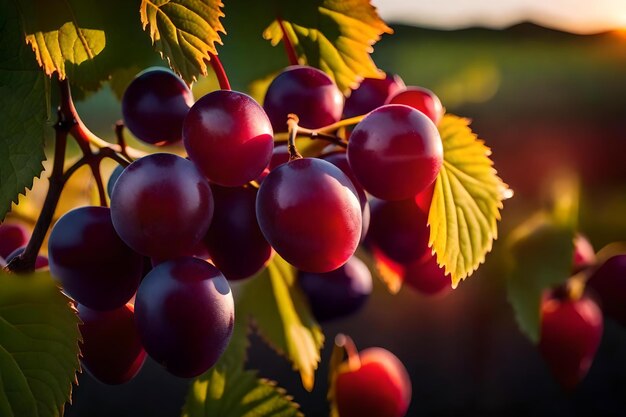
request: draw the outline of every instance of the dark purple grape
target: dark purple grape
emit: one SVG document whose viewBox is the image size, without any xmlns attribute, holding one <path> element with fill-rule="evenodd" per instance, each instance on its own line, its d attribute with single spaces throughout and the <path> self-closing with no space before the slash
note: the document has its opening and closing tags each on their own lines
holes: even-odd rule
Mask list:
<svg viewBox="0 0 626 417">
<path fill-rule="evenodd" d="M 398 92 L 390 98 L 385 104 L 400 104 L 407 105 L 422 112 L 437 125 L 445 113 L 440 100 L 433 92 L 425 88 L 419 87 L 409 87 Z"/>
<path fill-rule="evenodd" d="M 304 272 L 299 272 L 298 276 L 299 284 L 306 295 L 314 315 L 318 321 L 322 322 L 347 316 L 357 311 L 364 305 L 372 290 L 372 277 L 366 265 L 353 255 L 344 265 L 333 271 L 319 274 Z"/>
<path fill-rule="evenodd" d="M 18 248 L 25 246 L 28 242 L 30 233 L 28 231 L 22 224 L 5 222 L 5 223 L 0 224 L 0 257 L 6 258 Z"/>
<path fill-rule="evenodd" d="M 436 178 L 443 162 L 443 147 L 437 127 L 423 113 L 404 105 L 385 105 L 371 112 L 354 128 L 349 141 L 347 154 L 350 166 L 356 177 L 365 190 L 379 198 L 387 200 L 400 200 L 412 198 L 427 188 Z"/>
<path fill-rule="evenodd" d="M 227 281 L 217 268 L 205 261 L 196 258 L 184 257 L 162 263 L 154 268 L 143 280 L 137 292 L 135 304 L 135 320 L 142 343 L 149 355 L 176 376 L 189 378 L 194 377 L 204 372 L 214 365 L 228 345 L 234 327 L 234 304 L 231 290 Z"/>
<path fill-rule="evenodd" d="M 626 326 L 626 255 L 616 255 L 605 261 L 593 274 L 587 283 L 588 288 L 592 289 L 600 298 L 602 310 L 609 316 L 620 323 Z"/>
<path fill-rule="evenodd" d="M 134 308 L 132 304 L 127 304 L 117 309 L 109 311 L 97 311 L 78 304 L 78 314 L 83 324 L 79 326 L 82 337 L 80 348 L 82 356 L 82 363 L 90 374 L 103 383 L 113 385 L 125 383 L 135 377 L 140 370 L 145 360 L 146 353 L 141 344 L 134 322 Z"/>
<path fill-rule="evenodd" d="M 126 244 L 141 254 L 159 259 L 169 259 L 185 254 L 199 242 L 208 229 L 213 213 L 213 199 L 208 181 L 197 169 L 192 162 L 172 154 L 156 153 L 137 160 L 127 167 L 117 180 L 111 200 L 111 216 L 115 229 Z"/>
<path fill-rule="evenodd" d="M 184 145 L 190 158 L 211 182 L 225 186 L 241 186 L 258 177 L 263 171 L 270 161 L 273 147 L 273 131 L 269 120 L 262 107 L 251 97 L 237 91 L 217 90 L 204 96 L 193 106 L 185 120 L 183 128 Z"/>
<path fill-rule="evenodd" d="M 272 170 L 262 183 L 257 195 L 256 212 L 260 227 L 268 242 L 285 260 L 301 270 L 309 272 L 326 272 L 339 268 L 353 255 L 359 242 L 362 225 L 361 209 L 355 188 L 347 176 L 339 169 L 329 162 L 313 158 L 302 158 L 291 161 Z"/>
<path fill-rule="evenodd" d="M 329 162 L 338 167 L 350 179 L 356 190 L 362 210 L 362 225 L 361 242 L 364 240 L 368 232 L 370 221 L 370 206 L 365 192 L 352 171 L 349 165 L 345 151 L 337 151 L 322 155 L 320 158 Z"/>
<path fill-rule="evenodd" d="M 117 234 L 111 221 L 110 209 L 103 207 L 88 207 L 76 208 L 68 212 L 59 219 L 52 229 L 48 243 L 48 252 L 51 274 L 60 281 L 65 292 L 79 303 L 96 310 L 112 310 L 123 306 L 134 294 L 140 281 L 142 270 L 142 258 L 125 244 Z"/>
<path fill-rule="evenodd" d="M 385 104 L 389 98 L 399 91 L 406 87 L 404 82 L 398 75 L 390 74 L 386 74 L 385 78 L 380 79 L 368 78 L 364 79 L 356 90 L 352 91 L 351 95 L 346 100 L 343 112 L 343 117 L 348 118 L 363 115 Z"/>
<path fill-rule="evenodd" d="M 337 122 L 341 117 L 344 101 L 343 96 L 331 78 L 324 72 L 312 67 L 296 65 L 287 67 L 272 81 L 265 95 L 263 106 L 276 132 L 287 132 L 287 116 L 292 113 L 298 116 L 300 126 L 311 129 L 319 128 Z"/>
<path fill-rule="evenodd" d="M 290 156 L 287 145 L 276 145 L 273 150 L 272 155 L 269 166 L 270 171 L 279 166 L 289 161 Z"/>
<path fill-rule="evenodd" d="M 374 199 L 370 202 L 371 208 L 371 217 L 368 235 L 368 243 L 376 247 L 387 257 L 395 262 L 403 264 L 419 261 L 424 261 L 430 257 L 431 251 L 428 246 L 430 232 L 427 223 L 427 215 L 419 208 L 414 199 L 397 201 L 387 201 Z"/>
<path fill-rule="evenodd" d="M 125 125 L 138 139 L 153 145 L 162 145 L 181 140 L 183 121 L 193 103 L 193 95 L 184 81 L 168 69 L 159 67 L 152 67 L 138 74 L 125 91 L 122 100 L 122 112 Z"/>
<path fill-rule="evenodd" d="M 215 209 L 212 223 L 204 239 L 207 248 L 212 261 L 228 280 L 236 280 L 250 277 L 259 271 L 269 260 L 272 254 L 272 249 L 260 230 L 256 217 L 255 206 L 257 190 L 251 187 L 223 187 L 211 184 L 215 203 Z"/>
<path fill-rule="evenodd" d="M 109 178 L 107 185 L 107 192 L 109 196 L 110 197 L 111 197 L 113 192 L 113 188 L 119 177 L 124 170 L 124 166 L 118 165 L 112 172 Z"/>
<path fill-rule="evenodd" d="M 45 268 L 49 266 L 49 262 L 47 257 L 42 255 L 38 254 L 36 258 L 35 265 L 35 270 Z M 10 262 L 15 258 L 23 253 L 26 247 L 22 246 L 22 247 L 18 248 L 8 255 L 6 259 L 6 265 Z"/>
</svg>

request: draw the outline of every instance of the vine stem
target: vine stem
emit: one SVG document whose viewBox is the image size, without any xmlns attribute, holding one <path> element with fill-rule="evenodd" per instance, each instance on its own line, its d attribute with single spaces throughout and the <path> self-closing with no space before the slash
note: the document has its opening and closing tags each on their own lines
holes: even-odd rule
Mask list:
<svg viewBox="0 0 626 417">
<path fill-rule="evenodd" d="M 210 59 L 210 63 L 215 73 L 219 83 L 221 89 L 226 90 L 231 90 L 230 83 L 225 70 L 220 60 L 216 54 L 209 53 Z"/>
<path fill-rule="evenodd" d="M 288 143 L 289 161 L 291 161 L 302 158 L 302 155 L 298 151 L 296 147 L 295 141 L 299 130 L 298 122 L 299 122 L 298 116 L 294 114 L 289 114 L 287 122 L 288 128 L 288 135 L 289 133 Z"/>
<path fill-rule="evenodd" d="M 277 20 L 281 29 L 283 36 L 283 41 L 286 53 L 289 61 L 291 65 L 299 65 L 298 58 L 294 47 L 290 39 L 287 34 L 282 18 L 278 17 Z"/>
</svg>

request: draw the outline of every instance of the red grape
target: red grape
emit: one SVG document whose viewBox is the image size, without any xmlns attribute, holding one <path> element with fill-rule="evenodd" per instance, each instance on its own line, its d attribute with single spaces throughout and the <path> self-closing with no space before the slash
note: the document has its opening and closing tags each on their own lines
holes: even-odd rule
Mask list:
<svg viewBox="0 0 626 417">
<path fill-rule="evenodd" d="M 144 348 L 153 359 L 165 366 L 168 371 L 176 376 L 190 378 L 203 373 L 215 364 L 229 343 L 234 324 L 234 304 L 231 290 L 227 281 L 217 268 L 205 261 L 196 258 L 182 257 L 158 265 L 144 278 L 137 292 L 135 304 L 135 318 L 138 331 Z"/>
<path fill-rule="evenodd" d="M 420 260 L 405 265 L 403 277 L 403 282 L 411 288 L 425 295 L 431 295 L 444 294 L 452 289 L 450 277 L 445 274 L 445 270 L 437 264 L 436 256 L 431 254 L 427 260 Z"/>
<path fill-rule="evenodd" d="M 213 214 L 213 200 L 209 183 L 190 161 L 172 154 L 158 153 L 149 155 L 137 160 L 127 167 L 116 182 L 111 200 L 111 213 L 113 224 L 120 237 L 132 248 L 141 254 L 159 259 L 168 259 L 185 254 L 206 234 Z"/>
<path fill-rule="evenodd" d="M 321 322 L 347 316 L 359 310 L 367 300 L 372 290 L 372 277 L 366 265 L 358 257 L 352 256 L 347 263 L 335 270 L 325 273 L 311 273 L 299 271 L 298 280 L 301 288 L 307 297 L 313 313 L 316 319 Z"/>
<path fill-rule="evenodd" d="M 0 225 L 0 257 L 6 258 L 18 248 L 27 244 L 29 239 L 29 232 L 24 225 L 17 223 L 10 223 L 6 222 L 1 224 Z"/>
<path fill-rule="evenodd" d="M 79 304 L 78 313 L 82 323 L 79 327 L 82 337 L 82 342 L 80 346 L 83 364 L 90 374 L 103 383 L 114 385 L 124 383 L 132 379 L 140 370 L 145 360 L 146 353 L 141 344 L 134 322 L 134 308 L 131 304 L 127 304 L 117 309 L 109 311 L 96 311 Z"/>
<path fill-rule="evenodd" d="M 398 75 L 386 74 L 385 78 L 381 79 L 369 78 L 364 79 L 356 90 L 352 91 L 350 96 L 346 100 L 343 112 L 343 117 L 348 118 L 363 115 L 385 104 L 389 98 L 399 91 L 406 87 L 404 82 Z"/>
<path fill-rule="evenodd" d="M 212 223 L 204 239 L 207 248 L 212 261 L 228 280 L 235 280 L 250 277 L 260 270 L 268 261 L 273 253 L 269 244 L 265 239 L 258 225 L 255 209 L 257 190 L 251 187 L 222 187 L 211 184 L 215 203 L 215 209 Z"/>
<path fill-rule="evenodd" d="M 548 297 L 543 300 L 541 308 L 542 318 L 539 349 L 557 381 L 567 390 L 572 390 L 586 375 L 592 363 L 599 345 L 603 329 L 602 313 L 594 301 L 584 296 L 578 300 L 564 299 L 557 297 Z"/>
<path fill-rule="evenodd" d="M 425 88 L 419 87 L 409 87 L 398 92 L 389 99 L 386 104 L 402 104 L 407 105 L 420 111 L 430 118 L 437 125 L 445 113 L 440 100 L 433 92 Z"/>
<path fill-rule="evenodd" d="M 65 292 L 79 303 L 96 310 L 111 310 L 123 306 L 133 295 L 138 287 L 142 271 L 142 258 L 128 247 L 117 234 L 111 221 L 110 209 L 103 207 L 92 207 L 88 206 L 75 209 L 68 212 L 59 219 L 52 229 L 48 243 L 48 252 L 51 274 L 60 281 Z"/>
<path fill-rule="evenodd" d="M 250 96 L 236 91 L 218 90 L 204 96 L 192 107 L 184 122 L 183 129 L 184 146 L 190 158 L 206 176 L 210 181 L 223 186 L 241 186 L 258 177 L 263 171 L 270 161 L 273 147 L 273 131 L 269 120 L 262 107 Z"/>
<path fill-rule="evenodd" d="M 423 191 L 435 180 L 443 161 L 443 147 L 437 128 L 423 113 L 404 105 L 385 105 L 371 112 L 356 126 L 351 135 L 348 147 L 348 161 L 356 177 L 365 190 L 377 197 L 387 200 L 401 200 L 411 198 Z"/>
<path fill-rule="evenodd" d="M 362 225 L 361 209 L 355 188 L 347 176 L 331 163 L 316 158 L 304 158 L 291 161 L 272 170 L 264 180 L 258 192 L 256 207 L 257 216 L 262 232 L 270 244 L 285 260 L 301 270 L 309 272 L 326 272 L 336 269 L 345 263 L 354 253 L 359 242 Z"/>
<path fill-rule="evenodd" d="M 122 97 L 122 112 L 125 124 L 132 133 L 139 139 L 150 144 L 162 145 L 181 140 L 183 121 L 193 103 L 192 93 L 184 81 L 167 68 L 153 67 L 141 72 L 130 84 Z"/>
<path fill-rule="evenodd" d="M 266 93 L 263 106 L 276 132 L 287 132 L 287 118 L 290 113 L 296 114 L 299 119 L 299 126 L 311 129 L 319 128 L 337 122 L 341 117 L 344 101 L 343 96 L 331 78 L 321 70 L 311 67 L 298 65 L 288 67 L 273 80 Z"/>
<path fill-rule="evenodd" d="M 427 214 L 422 211 L 413 199 L 397 201 L 388 201 L 373 199 L 371 203 L 371 216 L 370 227 L 367 238 L 369 243 L 376 247 L 387 257 L 397 263 L 423 262 L 430 258 L 432 252 L 428 246 L 430 231 L 427 224 Z"/>
</svg>

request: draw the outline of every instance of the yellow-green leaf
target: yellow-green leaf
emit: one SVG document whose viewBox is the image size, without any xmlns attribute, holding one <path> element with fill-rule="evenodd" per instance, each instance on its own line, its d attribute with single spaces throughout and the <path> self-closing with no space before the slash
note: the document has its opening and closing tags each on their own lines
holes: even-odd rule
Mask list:
<svg viewBox="0 0 626 417">
<path fill-rule="evenodd" d="M 141 19 L 144 29 L 148 29 L 156 49 L 169 63 L 171 68 L 178 73 L 189 83 L 193 81 L 200 75 L 207 75 L 207 66 L 206 62 L 210 60 L 210 54 L 217 55 L 215 43 L 223 44 L 219 33 L 226 33 L 220 19 L 225 15 L 222 11 L 223 3 L 219 0 L 142 0 L 140 11 Z"/>
<path fill-rule="evenodd" d="M 308 391 L 313 388 L 315 371 L 320 360 L 320 350 L 324 340 L 323 334 L 320 327 L 316 322 L 301 290 L 297 285 L 295 269 L 276 254 L 265 270 L 256 277 L 243 284 L 237 302 L 237 314 L 251 318 L 259 333 L 278 353 L 286 356 L 292 364 L 294 369 L 300 373 L 303 385 Z"/>
<path fill-rule="evenodd" d="M 282 0 L 277 2 L 276 16 L 280 18 L 271 23 L 264 32 L 263 36 L 276 46 L 283 38 L 283 30 L 294 48 L 300 62 L 320 69 L 329 74 L 344 93 L 356 88 L 363 77 L 380 78 L 384 75 L 377 68 L 370 56 L 373 50 L 373 46 L 380 38 L 383 33 L 391 34 L 393 32 L 379 16 L 374 6 L 367 0 L 326 0 L 311 2 L 297 2 Z"/>
<path fill-rule="evenodd" d="M 106 36 L 103 30 L 90 28 L 82 22 L 77 20 L 77 16 L 70 2 L 65 0 L 20 0 L 20 5 L 24 26 L 26 42 L 32 47 L 37 61 L 49 77 L 56 71 L 60 79 L 64 79 L 66 75 L 66 62 L 78 65 L 97 56 L 106 46 Z"/>
<path fill-rule="evenodd" d="M 435 182 L 433 197 L 429 213 L 430 237 L 430 244 L 437 255 L 438 264 L 445 267 L 446 273 L 450 273 L 453 287 L 476 270 L 492 247 L 493 242 L 497 237 L 497 226 L 504 199 L 509 191 L 507 186 L 498 176 L 489 157 L 491 152 L 469 127 L 469 120 L 452 115 L 446 114 L 438 126 L 443 144 L 444 158 L 443 164 Z"/>
<path fill-rule="evenodd" d="M 29 417 L 62 417 L 65 403 L 71 399 L 72 383 L 76 383 L 76 372 L 80 370 L 78 342 L 80 338 L 78 326 L 79 319 L 68 298 L 63 295 L 48 272 L 40 272 L 30 275 L 10 275 L 0 271 L 0 355 L 0 411 L 2 416 Z"/>
</svg>

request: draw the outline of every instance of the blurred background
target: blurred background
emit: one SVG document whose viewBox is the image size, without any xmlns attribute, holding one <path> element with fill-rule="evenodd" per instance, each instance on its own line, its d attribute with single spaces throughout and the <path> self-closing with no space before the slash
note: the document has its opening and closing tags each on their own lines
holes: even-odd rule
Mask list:
<svg viewBox="0 0 626 417">
<path fill-rule="evenodd" d="M 550 180 L 563 171 L 577 172 L 582 186 L 580 229 L 598 250 L 609 242 L 626 240 L 626 2 L 622 0 L 499 0 L 410 1 L 380 0 L 375 2 L 384 18 L 396 31 L 375 45 L 374 59 L 381 69 L 401 75 L 407 85 L 425 86 L 438 94 L 448 111 L 473 119 L 473 129 L 492 148 L 496 169 L 515 192 L 514 198 L 505 202 L 499 240 L 482 268 L 450 294 L 432 299 L 405 288 L 394 297 L 377 281 L 370 301 L 358 315 L 324 326 L 327 341 L 313 393 L 306 393 L 288 363 L 253 336 L 248 367 L 260 369 L 260 375 L 275 380 L 299 401 L 307 417 L 327 416 L 327 366 L 332 340 L 339 331 L 351 335 L 360 350 L 372 346 L 386 347 L 401 359 L 411 374 L 413 398 L 409 416 L 626 416 L 626 329 L 607 319 L 600 349 L 588 376 L 571 395 L 563 392 L 551 376 L 534 345 L 520 332 L 507 299 L 502 262 L 504 237 L 517 225 L 542 206 Z M 138 377 L 124 386 L 110 387 L 99 384 L 86 374 L 82 374 L 66 416 L 179 416 L 189 381 L 172 377 L 149 360 Z M 78 103 L 78 109 L 89 127 L 103 137 L 112 138 L 112 125 L 120 116 L 119 102 L 108 87 Z M 223 53 L 225 64 L 233 66 L 234 84 L 244 90 L 259 73 L 255 60 L 265 69 L 257 48 L 250 48 L 250 54 L 230 48 L 227 36 Z M 74 182 L 77 195 L 90 185 L 88 178 L 79 176 Z M 281 57 L 282 47 L 266 53 Z M 21 214 L 28 218 L 27 203 Z"/>
</svg>

